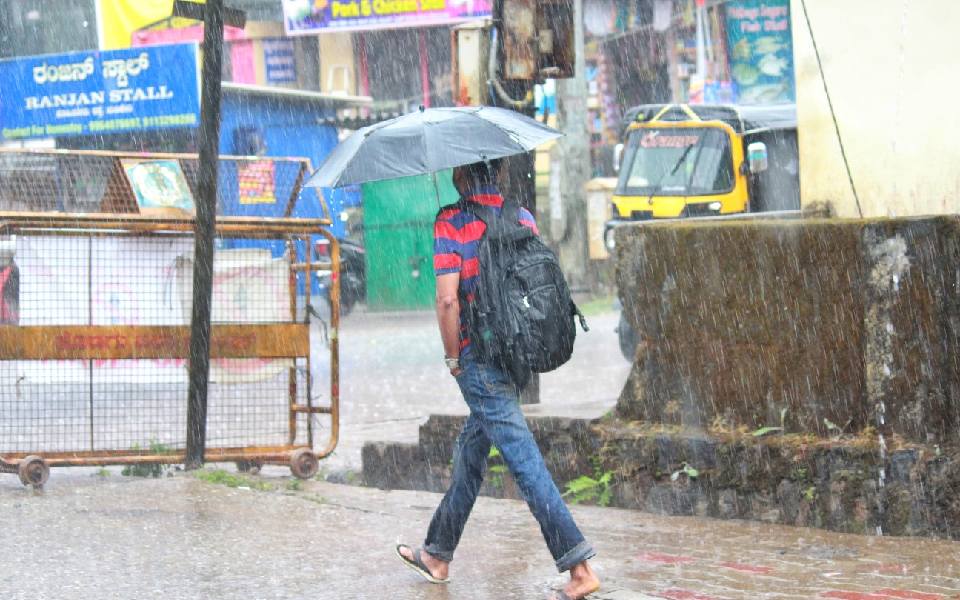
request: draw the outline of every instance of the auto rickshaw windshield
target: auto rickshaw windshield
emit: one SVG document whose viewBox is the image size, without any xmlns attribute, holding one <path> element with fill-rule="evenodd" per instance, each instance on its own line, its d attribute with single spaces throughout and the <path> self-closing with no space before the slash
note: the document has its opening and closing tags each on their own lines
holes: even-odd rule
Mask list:
<svg viewBox="0 0 960 600">
<path fill-rule="evenodd" d="M 621 195 L 682 196 L 720 194 L 730 192 L 734 185 L 733 161 L 728 136 L 723 130 L 716 128 L 642 128 L 629 133 L 616 193 Z"/>
</svg>

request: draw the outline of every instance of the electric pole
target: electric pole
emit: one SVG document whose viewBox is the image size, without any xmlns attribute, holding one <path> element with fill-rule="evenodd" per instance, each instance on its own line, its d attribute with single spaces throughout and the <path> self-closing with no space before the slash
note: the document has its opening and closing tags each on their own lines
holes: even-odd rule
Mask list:
<svg viewBox="0 0 960 600">
<path fill-rule="evenodd" d="M 583 0 L 573 0 L 574 52 L 574 72 L 572 78 L 557 80 L 557 101 L 559 128 L 566 135 L 558 141 L 557 153 L 552 159 L 560 161 L 560 169 L 552 169 L 553 175 L 560 174 L 559 201 L 551 202 L 551 212 L 559 208 L 561 215 L 551 214 L 551 220 L 559 223 L 554 240 L 558 243 L 559 259 L 572 288 L 583 289 L 589 285 L 588 256 L 587 214 L 584 186 L 591 176 L 590 138 L 587 129 L 587 86 L 585 72 L 583 10 Z"/>
<path fill-rule="evenodd" d="M 225 18 L 228 24 L 238 27 L 246 25 L 244 12 L 224 8 L 223 0 L 208 0 L 206 5 L 178 0 L 174 3 L 173 15 L 203 21 L 203 57 L 201 91 L 201 120 L 199 132 L 198 181 L 197 187 L 191 327 L 190 331 L 185 469 L 200 468 L 204 464 L 208 397 L 214 248 L 218 174 L 222 62 Z"/>
</svg>

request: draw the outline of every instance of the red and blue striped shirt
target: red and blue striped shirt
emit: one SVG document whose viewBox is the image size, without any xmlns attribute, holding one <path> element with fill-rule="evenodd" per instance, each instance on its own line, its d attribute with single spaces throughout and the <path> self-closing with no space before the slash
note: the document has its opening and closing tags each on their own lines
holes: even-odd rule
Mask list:
<svg viewBox="0 0 960 600">
<path fill-rule="evenodd" d="M 460 273 L 459 297 L 469 303 L 473 300 L 479 273 L 478 246 L 486 226 L 478 217 L 453 205 L 442 208 L 436 219 L 434 226 L 434 268 L 436 275 Z M 497 214 L 505 201 L 495 187 L 484 187 L 465 197 L 466 201 L 473 202 L 493 208 Z M 460 341 L 461 357 L 468 353 L 470 342 L 467 334 L 465 306 L 460 309 Z M 539 234 L 534 218 L 528 210 L 521 208 L 519 222 Z"/>
</svg>

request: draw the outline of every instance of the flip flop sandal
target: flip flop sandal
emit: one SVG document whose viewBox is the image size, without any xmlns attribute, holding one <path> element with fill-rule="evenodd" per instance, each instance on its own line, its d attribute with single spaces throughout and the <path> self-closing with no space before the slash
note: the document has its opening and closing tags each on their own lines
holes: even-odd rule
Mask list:
<svg viewBox="0 0 960 600">
<path fill-rule="evenodd" d="M 550 600 L 574 600 L 562 590 L 554 590 Z M 593 592 L 584 596 L 578 600 L 588 600 L 592 596 Z"/>
<path fill-rule="evenodd" d="M 414 549 L 404 544 L 398 544 L 395 548 L 396 553 L 403 563 L 422 577 L 429 582 L 435 584 L 444 584 L 449 583 L 450 579 L 449 577 L 442 579 L 434 577 L 427 566 L 423 562 L 421 558 L 421 548 Z M 409 548 L 412 552 L 413 560 L 408 559 L 400 552 L 401 548 Z"/>
</svg>

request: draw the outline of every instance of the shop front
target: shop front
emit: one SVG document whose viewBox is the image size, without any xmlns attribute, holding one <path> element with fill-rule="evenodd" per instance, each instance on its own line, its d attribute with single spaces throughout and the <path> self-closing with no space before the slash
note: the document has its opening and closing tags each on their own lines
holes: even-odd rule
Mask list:
<svg viewBox="0 0 960 600">
<path fill-rule="evenodd" d="M 619 138 L 623 125 L 618 118 L 636 105 L 669 103 L 755 105 L 782 104 L 795 102 L 790 0 L 634 0 L 623 2 L 608 0 L 585 0 L 585 27 L 587 38 L 588 63 L 596 66 L 596 84 L 590 86 L 591 102 L 595 108 L 594 120 L 604 137 Z"/>
<path fill-rule="evenodd" d="M 53 138 L 57 147 L 68 149 L 192 153 L 197 152 L 200 97 L 198 46 L 192 42 L 97 52 L 80 52 L 0 61 L 0 80 L 4 81 L 5 100 L 0 108 L 3 126 L 0 135 L 6 141 Z M 365 99 L 226 82 L 223 86 L 220 152 L 225 155 L 277 157 L 295 156 L 309 158 L 316 167 L 337 144 L 336 109 L 363 104 Z M 282 216 L 289 200 L 280 193 L 274 175 L 265 171 L 246 178 L 260 183 L 246 195 L 221 194 L 219 211 L 226 216 Z M 345 206 L 359 204 L 359 193 L 328 192 L 336 236 L 343 236 L 345 225 L 338 217 Z M 303 218 L 321 216 L 317 199 L 297 204 Z M 8 96 L 6 90 L 16 91 L 17 96 Z"/>
</svg>

